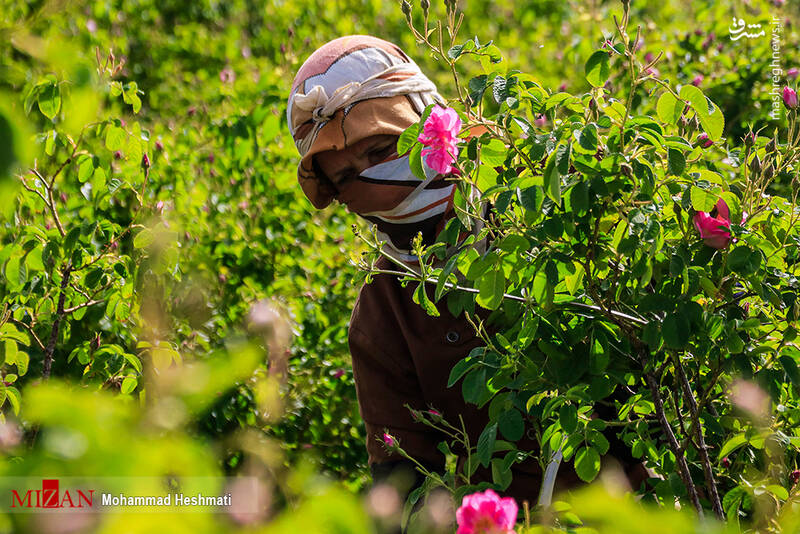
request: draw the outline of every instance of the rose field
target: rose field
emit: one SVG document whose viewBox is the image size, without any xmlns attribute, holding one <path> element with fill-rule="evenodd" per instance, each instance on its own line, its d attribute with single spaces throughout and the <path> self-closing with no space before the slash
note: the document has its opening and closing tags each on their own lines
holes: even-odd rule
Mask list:
<svg viewBox="0 0 800 534">
<path fill-rule="evenodd" d="M 800 532 L 800 117 L 800 3 L 795 0 L 566 0 L 227 0 L 0 0 L 0 533 L 147 533 L 455 533 L 459 534 Z M 380 154 L 370 157 L 371 181 L 408 185 L 416 194 L 436 177 L 448 210 L 434 231 L 411 232 L 403 258 L 388 252 L 395 239 L 372 215 L 400 221 L 399 211 L 363 209 L 347 194 L 368 171 L 342 166 L 354 143 L 314 152 L 328 125 L 364 101 L 401 95 L 421 105 L 406 124 L 395 115 L 351 126 L 383 134 Z M 361 80 L 356 66 L 337 90 L 294 84 L 319 48 L 340 36 L 377 36 L 409 56 L 380 75 Z M 439 347 L 426 336 L 438 328 L 448 353 L 439 383 L 424 370 L 409 381 L 435 384 L 435 396 L 416 394 L 398 379 L 369 374 L 365 358 L 404 369 L 395 355 L 435 365 Z M 405 299 L 415 319 L 386 326 L 397 302 L 374 297 L 389 286 Z M 381 420 L 377 409 L 392 402 L 398 412 Z M 389 161 L 405 175 L 377 176 Z M 337 193 L 323 203 L 326 184 Z"/>
</svg>

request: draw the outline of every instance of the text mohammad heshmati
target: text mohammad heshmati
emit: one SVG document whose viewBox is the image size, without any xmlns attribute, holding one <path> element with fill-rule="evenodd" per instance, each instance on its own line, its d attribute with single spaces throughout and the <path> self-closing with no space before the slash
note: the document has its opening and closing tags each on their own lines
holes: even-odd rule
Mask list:
<svg viewBox="0 0 800 534">
<path fill-rule="evenodd" d="M 108 494 L 102 494 L 101 500 L 102 506 L 215 506 L 231 506 L 231 494 L 227 494 L 222 496 L 210 496 L 199 494 L 190 496 L 182 494 L 169 494 L 161 496 L 127 496 L 123 494 L 116 495 Z"/>
</svg>

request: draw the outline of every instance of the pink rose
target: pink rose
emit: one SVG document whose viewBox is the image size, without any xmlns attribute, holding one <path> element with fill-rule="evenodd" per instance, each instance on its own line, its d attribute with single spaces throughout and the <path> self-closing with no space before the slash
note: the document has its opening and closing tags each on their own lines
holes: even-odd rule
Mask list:
<svg viewBox="0 0 800 534">
<path fill-rule="evenodd" d="M 783 91 L 783 101 L 786 107 L 791 110 L 798 107 L 798 97 L 796 91 L 790 87 L 786 86 Z"/>
<path fill-rule="evenodd" d="M 435 106 L 424 124 L 422 133 L 418 137 L 418 141 L 424 145 L 422 156 L 429 167 L 441 174 L 448 174 L 454 171 L 453 163 L 458 153 L 458 134 L 461 128 L 461 120 L 454 109 Z"/>
<path fill-rule="evenodd" d="M 694 215 L 693 222 L 705 244 L 710 247 L 720 249 L 727 247 L 731 241 L 730 220 L 729 208 L 724 200 L 720 199 L 715 206 L 717 213 L 717 217 L 712 217 L 711 214 L 704 212 L 698 212 Z"/>
<path fill-rule="evenodd" d="M 388 447 L 393 447 L 396 445 L 396 441 L 394 437 L 389 434 L 385 432 L 384 431 L 383 438 L 384 444 Z"/>
<path fill-rule="evenodd" d="M 510 497 L 500 498 L 491 488 L 487 490 L 464 496 L 462 504 L 457 510 L 456 515 L 458 526 L 457 534 L 515 534 L 514 528 L 517 518 L 518 506 L 514 499 Z"/>
<path fill-rule="evenodd" d="M 704 80 L 704 76 L 702 74 L 698 74 L 693 78 L 692 83 L 692 85 L 697 86 L 701 85 L 702 84 Z"/>
<path fill-rule="evenodd" d="M 787 78 L 792 79 L 794 79 L 798 77 L 798 73 L 800 73 L 800 70 L 796 67 L 792 67 L 787 70 Z"/>
<path fill-rule="evenodd" d="M 708 148 L 713 145 L 713 142 L 705 132 L 702 132 L 697 138 L 697 143 L 700 147 L 704 148 Z"/>
</svg>

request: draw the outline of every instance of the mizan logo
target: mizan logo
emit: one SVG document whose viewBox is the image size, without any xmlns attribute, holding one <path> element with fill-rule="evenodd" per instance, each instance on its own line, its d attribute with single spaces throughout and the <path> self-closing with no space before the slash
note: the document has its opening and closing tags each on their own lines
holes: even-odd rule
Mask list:
<svg viewBox="0 0 800 534">
<path fill-rule="evenodd" d="M 11 508 L 21 507 L 26 508 L 77 508 L 92 507 L 93 494 L 95 490 L 88 490 L 88 496 L 85 491 L 75 490 L 73 494 L 68 490 L 64 490 L 62 494 L 59 491 L 59 479 L 42 479 L 42 489 L 29 490 L 22 496 L 15 490 L 11 490 Z"/>
</svg>

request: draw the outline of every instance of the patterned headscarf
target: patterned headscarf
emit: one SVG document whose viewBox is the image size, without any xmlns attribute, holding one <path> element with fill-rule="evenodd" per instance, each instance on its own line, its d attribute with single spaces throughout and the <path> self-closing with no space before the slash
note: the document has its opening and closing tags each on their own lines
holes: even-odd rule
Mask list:
<svg viewBox="0 0 800 534">
<path fill-rule="evenodd" d="M 444 102 L 433 84 L 401 49 L 389 42 L 370 36 L 355 35 L 338 38 L 324 45 L 313 53 L 300 68 L 294 80 L 287 108 L 288 124 L 301 158 L 298 168 L 298 180 L 305 194 L 316 208 L 321 209 L 330 204 L 337 192 L 329 180 L 314 165 L 313 156 L 324 151 L 344 149 L 368 137 L 385 134 L 398 136 L 409 126 L 417 122 L 427 105 Z M 364 171 L 339 192 L 338 199 L 356 213 L 377 225 L 379 237 L 386 242 L 394 256 L 408 262 L 417 260 L 410 250 L 410 239 L 419 232 L 423 233 L 424 242 L 431 243 L 451 214 L 455 183 L 425 166 L 426 179 L 422 182 L 411 173 L 407 156 L 391 155 L 382 162 Z"/>
</svg>

